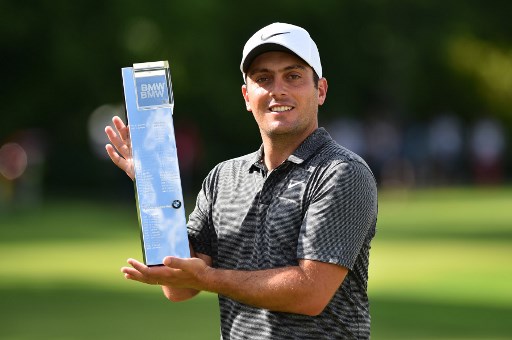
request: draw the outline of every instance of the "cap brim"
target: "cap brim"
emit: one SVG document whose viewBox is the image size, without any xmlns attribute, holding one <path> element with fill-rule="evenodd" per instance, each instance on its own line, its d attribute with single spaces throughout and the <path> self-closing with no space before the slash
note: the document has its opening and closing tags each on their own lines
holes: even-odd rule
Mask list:
<svg viewBox="0 0 512 340">
<path fill-rule="evenodd" d="M 246 73 L 252 63 L 257 56 L 266 52 L 270 52 L 274 51 L 285 52 L 290 53 L 298 57 L 296 53 L 285 47 L 281 45 L 274 43 L 266 43 L 257 46 L 249 52 L 243 62 L 243 66 L 242 68 L 244 73 Z"/>
</svg>

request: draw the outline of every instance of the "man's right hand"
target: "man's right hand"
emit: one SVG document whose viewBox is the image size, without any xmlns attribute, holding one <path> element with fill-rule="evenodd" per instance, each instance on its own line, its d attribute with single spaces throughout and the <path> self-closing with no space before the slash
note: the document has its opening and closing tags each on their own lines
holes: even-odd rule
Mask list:
<svg viewBox="0 0 512 340">
<path fill-rule="evenodd" d="M 134 166 L 131 147 L 129 128 L 118 116 L 114 116 L 112 120 L 117 131 L 115 131 L 112 127 L 108 126 L 104 129 L 111 143 L 106 145 L 106 150 L 112 161 L 134 181 Z"/>
</svg>

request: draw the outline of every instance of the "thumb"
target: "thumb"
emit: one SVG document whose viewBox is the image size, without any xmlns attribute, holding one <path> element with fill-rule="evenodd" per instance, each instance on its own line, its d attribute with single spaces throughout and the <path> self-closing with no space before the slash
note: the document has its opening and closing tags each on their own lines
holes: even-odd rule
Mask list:
<svg viewBox="0 0 512 340">
<path fill-rule="evenodd" d="M 163 259 L 163 264 L 168 267 L 170 268 L 177 269 L 182 269 L 184 264 L 184 260 L 180 258 L 172 256 L 168 256 Z"/>
</svg>

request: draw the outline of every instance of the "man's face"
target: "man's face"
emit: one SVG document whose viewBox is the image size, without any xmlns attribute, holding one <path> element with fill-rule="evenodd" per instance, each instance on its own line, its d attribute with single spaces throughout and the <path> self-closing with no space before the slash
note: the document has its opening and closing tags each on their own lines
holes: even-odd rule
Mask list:
<svg viewBox="0 0 512 340">
<path fill-rule="evenodd" d="M 272 138 L 287 135 L 305 138 L 318 127 L 318 106 L 323 104 L 326 98 L 327 84 L 325 78 L 319 79 L 318 88 L 315 88 L 312 68 L 295 55 L 283 52 L 266 52 L 255 58 L 247 71 L 247 84 L 242 86 L 242 91 L 246 104 L 247 110 L 252 112 L 262 134 Z"/>
</svg>

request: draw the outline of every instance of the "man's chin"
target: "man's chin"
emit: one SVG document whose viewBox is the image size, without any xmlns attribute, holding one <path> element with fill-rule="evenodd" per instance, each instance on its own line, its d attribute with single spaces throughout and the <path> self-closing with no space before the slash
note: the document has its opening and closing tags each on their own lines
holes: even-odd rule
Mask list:
<svg viewBox="0 0 512 340">
<path fill-rule="evenodd" d="M 282 136 L 292 134 L 294 133 L 294 128 L 289 126 L 281 125 L 277 126 L 274 126 L 267 129 L 267 135 L 272 136 Z"/>
<path fill-rule="evenodd" d="M 265 131 L 268 137 L 278 137 L 282 138 L 282 137 L 298 135 L 302 134 L 305 130 L 297 126 L 293 125 L 279 124 L 280 125 L 275 125 L 270 127 Z"/>
</svg>

